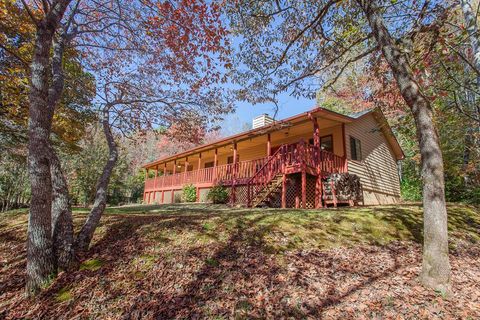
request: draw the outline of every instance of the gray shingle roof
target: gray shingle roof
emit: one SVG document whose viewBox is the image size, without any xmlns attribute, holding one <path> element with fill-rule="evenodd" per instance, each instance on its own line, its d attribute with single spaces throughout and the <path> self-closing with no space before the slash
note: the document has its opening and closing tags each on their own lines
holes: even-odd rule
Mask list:
<svg viewBox="0 0 480 320">
<path fill-rule="evenodd" d="M 348 114 L 349 117 L 354 118 L 358 118 L 372 111 L 373 110 L 375 109 L 371 108 L 370 109 L 366 109 L 362 111 L 353 113 L 352 114 Z"/>
</svg>

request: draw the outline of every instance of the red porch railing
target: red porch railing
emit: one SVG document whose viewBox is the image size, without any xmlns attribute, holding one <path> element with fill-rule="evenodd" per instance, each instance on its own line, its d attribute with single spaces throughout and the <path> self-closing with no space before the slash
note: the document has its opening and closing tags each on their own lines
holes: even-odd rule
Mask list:
<svg viewBox="0 0 480 320">
<path fill-rule="evenodd" d="M 187 184 L 218 183 L 230 183 L 234 180 L 242 181 L 253 176 L 258 170 L 269 158 L 261 158 L 248 161 L 242 161 L 235 164 L 228 164 L 215 167 L 207 168 L 179 173 L 173 175 L 159 176 L 155 178 L 150 178 L 145 181 L 145 191 L 149 191 L 162 189 L 172 187 L 182 186 Z"/>
<path fill-rule="evenodd" d="M 321 149 L 316 157 L 317 159 L 317 164 L 322 174 L 341 173 L 346 173 L 348 170 L 346 157 L 341 157 L 330 152 Z"/>
<path fill-rule="evenodd" d="M 333 153 L 312 145 L 308 145 L 305 149 L 305 159 L 306 165 L 314 168 L 318 168 L 322 174 L 341 173 L 347 173 L 347 164 L 346 157 L 340 156 Z"/>
<path fill-rule="evenodd" d="M 283 168 L 291 166 L 299 166 L 304 164 L 313 168 L 317 168 L 321 174 L 340 173 L 347 171 L 346 160 L 345 158 L 306 143 L 302 140 L 301 142 L 282 146 L 270 157 L 246 161 L 242 161 L 235 164 L 230 164 L 179 173 L 173 175 L 159 176 L 155 178 L 150 178 L 145 181 L 145 191 L 149 191 L 165 189 L 175 187 L 181 187 L 187 184 L 214 184 L 219 183 L 230 184 L 236 180 L 236 184 L 245 184 L 250 180 L 250 184 L 255 186 L 258 189 L 256 185 L 265 185 Z"/>
</svg>

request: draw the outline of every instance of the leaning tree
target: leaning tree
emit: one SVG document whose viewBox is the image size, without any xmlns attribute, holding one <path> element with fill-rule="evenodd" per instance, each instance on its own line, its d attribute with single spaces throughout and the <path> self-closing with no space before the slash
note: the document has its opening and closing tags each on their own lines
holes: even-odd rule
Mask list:
<svg viewBox="0 0 480 320">
<path fill-rule="evenodd" d="M 130 130 L 150 127 L 160 123 L 166 126 L 182 121 L 184 115 L 195 115 L 203 126 L 209 121 L 208 114 L 220 114 L 229 110 L 222 93 L 213 87 L 224 79 L 219 69 L 228 62 L 225 55 L 228 51 L 228 45 L 225 41 L 226 32 L 220 20 L 219 6 L 213 1 L 126 1 L 100 0 L 83 1 L 59 0 L 38 2 L 25 0 L 21 2 L 35 28 L 34 52 L 30 62 L 29 149 L 28 163 L 32 191 L 27 248 L 27 293 L 36 293 L 57 272 L 57 268 L 68 269 L 75 260 L 75 250 L 81 253 L 87 249 L 106 204 L 106 190 L 113 167 L 117 160 L 116 136 L 123 133 L 128 134 Z M 79 63 L 95 77 L 97 89 L 96 106 L 109 148 L 109 157 L 96 186 L 95 203 L 78 235 L 74 236 L 72 217 L 66 180 L 56 153 L 50 142 L 52 120 L 59 102 L 64 92 L 64 61 L 65 50 L 72 47 L 80 51 Z"/>
<path fill-rule="evenodd" d="M 415 67 L 412 63 L 413 48 L 417 40 L 425 34 L 431 34 L 431 42 L 434 47 L 440 38 L 439 30 L 446 20 L 450 8 L 442 1 L 418 1 L 404 0 L 394 1 L 340 0 L 302 1 L 262 1 L 241 0 L 228 3 L 228 12 L 233 30 L 239 39 L 236 79 L 245 89 L 240 92 L 243 98 L 252 102 L 273 101 L 280 92 L 287 91 L 293 95 L 314 96 L 319 86 L 328 87 L 335 83 L 350 65 L 380 54 L 390 69 L 391 81 L 395 81 L 403 99 L 414 117 L 422 161 L 424 220 L 424 244 L 421 280 L 425 285 L 442 290 L 450 290 L 450 267 L 448 255 L 447 218 L 444 189 L 443 161 L 437 133 L 433 119 L 433 112 L 431 104 L 416 76 Z"/>
</svg>

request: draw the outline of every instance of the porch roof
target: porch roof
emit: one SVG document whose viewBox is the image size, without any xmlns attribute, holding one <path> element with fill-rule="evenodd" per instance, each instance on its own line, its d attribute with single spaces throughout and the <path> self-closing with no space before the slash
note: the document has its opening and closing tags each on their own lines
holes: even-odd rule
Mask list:
<svg viewBox="0 0 480 320">
<path fill-rule="evenodd" d="M 340 123 L 350 123 L 365 115 L 373 112 L 378 122 L 386 122 L 382 112 L 378 109 L 369 109 L 356 114 L 349 115 L 345 115 L 320 107 L 318 107 L 311 110 L 282 120 L 274 121 L 272 124 L 247 131 L 218 140 L 207 144 L 201 145 L 177 154 L 159 159 L 141 166 L 146 169 L 154 167 L 160 164 L 189 156 L 197 153 L 204 152 L 217 148 L 223 147 L 233 143 L 281 130 L 291 126 L 300 124 L 310 120 L 310 116 L 336 121 Z M 383 126 L 382 130 L 387 138 L 395 153 L 398 160 L 403 159 L 404 155 L 402 150 L 388 124 Z"/>
<path fill-rule="evenodd" d="M 282 120 L 274 121 L 272 124 L 247 131 L 234 135 L 206 144 L 198 146 L 180 153 L 153 161 L 142 166 L 142 168 L 152 168 L 159 164 L 188 156 L 196 153 L 203 152 L 228 145 L 233 143 L 274 132 L 285 128 L 291 126 L 302 123 L 309 120 L 309 115 L 336 121 L 340 123 L 347 123 L 352 122 L 354 118 L 326 109 L 319 107 L 317 108 Z"/>
</svg>

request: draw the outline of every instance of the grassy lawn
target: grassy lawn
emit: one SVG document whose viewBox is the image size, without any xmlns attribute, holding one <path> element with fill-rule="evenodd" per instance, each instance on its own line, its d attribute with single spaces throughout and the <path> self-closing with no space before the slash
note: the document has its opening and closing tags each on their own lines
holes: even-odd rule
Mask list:
<svg viewBox="0 0 480 320">
<path fill-rule="evenodd" d="M 83 257 L 79 270 L 68 274 L 64 273 L 36 300 L 25 300 L 20 293 L 24 284 L 26 220 L 26 210 L 11 211 L 0 217 L 0 318 L 82 318 L 171 319 L 206 318 L 210 319 L 317 318 L 394 318 L 479 318 L 480 292 L 478 263 L 480 255 L 480 216 L 478 208 L 449 204 L 449 226 L 454 295 L 448 299 L 419 286 L 416 279 L 421 261 L 422 225 L 421 207 L 412 205 L 347 208 L 320 210 L 234 209 L 223 206 L 202 205 L 127 206 L 108 209 L 96 233 L 88 256 Z M 77 229 L 81 224 L 87 211 L 75 208 L 74 217 Z"/>
</svg>

